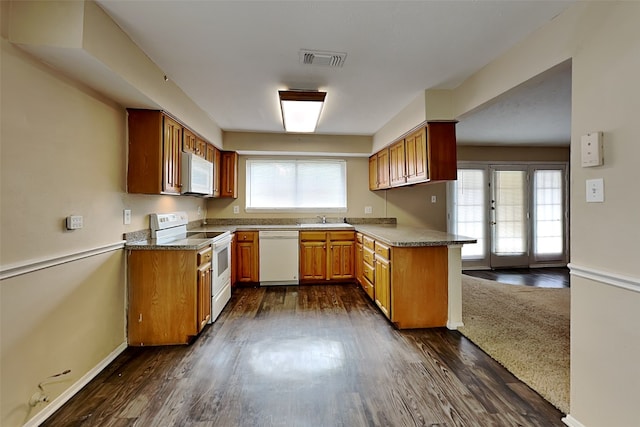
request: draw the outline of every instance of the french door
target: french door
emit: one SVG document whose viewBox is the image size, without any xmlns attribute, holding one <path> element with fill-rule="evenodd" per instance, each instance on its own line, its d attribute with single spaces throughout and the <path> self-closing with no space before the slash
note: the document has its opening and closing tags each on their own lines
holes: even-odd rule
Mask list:
<svg viewBox="0 0 640 427">
<path fill-rule="evenodd" d="M 567 189 L 565 164 L 521 164 L 517 165 L 466 165 L 459 168 L 457 181 L 450 186 L 449 227 L 453 233 L 477 238 L 478 243 L 462 247 L 463 268 L 499 268 L 541 265 L 564 265 L 567 260 Z"/>
</svg>

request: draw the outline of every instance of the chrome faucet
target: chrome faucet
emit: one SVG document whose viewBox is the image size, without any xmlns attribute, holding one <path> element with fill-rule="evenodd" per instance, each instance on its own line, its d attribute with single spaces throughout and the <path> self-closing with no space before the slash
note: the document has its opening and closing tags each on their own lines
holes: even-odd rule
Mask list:
<svg viewBox="0 0 640 427">
<path fill-rule="evenodd" d="M 326 217 L 324 216 L 317 216 L 320 220 L 321 218 L 322 224 L 326 224 Z"/>
</svg>

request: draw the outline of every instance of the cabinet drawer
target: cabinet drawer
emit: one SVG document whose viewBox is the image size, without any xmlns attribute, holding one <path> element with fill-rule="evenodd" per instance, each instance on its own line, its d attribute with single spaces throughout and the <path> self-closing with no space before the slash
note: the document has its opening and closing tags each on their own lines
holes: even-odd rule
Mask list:
<svg viewBox="0 0 640 427">
<path fill-rule="evenodd" d="M 369 264 L 371 266 L 375 265 L 374 264 L 374 253 L 371 249 L 367 248 L 363 248 L 363 258 L 364 262 Z"/>
<path fill-rule="evenodd" d="M 299 237 L 300 241 L 325 241 L 327 237 L 327 233 L 326 232 L 316 231 L 305 231 L 299 233 Z"/>
<path fill-rule="evenodd" d="M 364 247 L 371 249 L 373 252 L 375 244 L 374 240 L 367 236 L 363 236 L 363 243 Z"/>
<path fill-rule="evenodd" d="M 257 240 L 257 234 L 259 233 L 252 231 L 238 231 L 240 232 L 236 232 L 236 237 L 238 242 L 252 242 Z"/>
<path fill-rule="evenodd" d="M 363 237 L 362 233 L 358 233 L 360 232 L 356 233 L 356 241 L 360 243 L 364 242 L 363 241 Z"/>
<path fill-rule="evenodd" d="M 207 247 L 202 249 L 197 253 L 197 260 L 198 266 L 205 264 L 210 262 L 212 258 L 212 252 L 211 245 Z"/>
<path fill-rule="evenodd" d="M 375 246 L 375 254 L 386 260 L 389 260 L 390 256 L 390 248 L 387 246 L 376 241 Z"/>
<path fill-rule="evenodd" d="M 327 233 L 329 234 L 329 240 L 334 241 L 353 241 L 355 238 L 355 232 L 351 231 L 335 231 Z"/>
<path fill-rule="evenodd" d="M 375 277 L 374 272 L 374 268 L 370 265 L 364 262 L 363 267 L 363 274 L 366 279 L 371 283 L 375 283 L 374 278 Z"/>
</svg>

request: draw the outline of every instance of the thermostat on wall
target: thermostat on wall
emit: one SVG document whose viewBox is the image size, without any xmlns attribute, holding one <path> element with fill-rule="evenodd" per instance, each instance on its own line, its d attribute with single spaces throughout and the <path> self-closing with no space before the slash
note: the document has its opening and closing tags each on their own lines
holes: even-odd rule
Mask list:
<svg viewBox="0 0 640 427">
<path fill-rule="evenodd" d="M 588 167 L 599 166 L 603 164 L 603 136 L 602 132 L 594 132 L 581 136 L 581 167 Z"/>
</svg>

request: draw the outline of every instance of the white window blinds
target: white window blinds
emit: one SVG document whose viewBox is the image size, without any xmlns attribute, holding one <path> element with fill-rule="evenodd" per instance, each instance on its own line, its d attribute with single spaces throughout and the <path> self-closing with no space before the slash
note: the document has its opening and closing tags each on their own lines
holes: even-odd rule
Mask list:
<svg viewBox="0 0 640 427">
<path fill-rule="evenodd" d="M 326 210 L 346 211 L 347 206 L 346 195 L 346 162 L 342 160 L 296 160 L 248 159 L 246 164 L 247 176 L 247 210 Z"/>
</svg>

